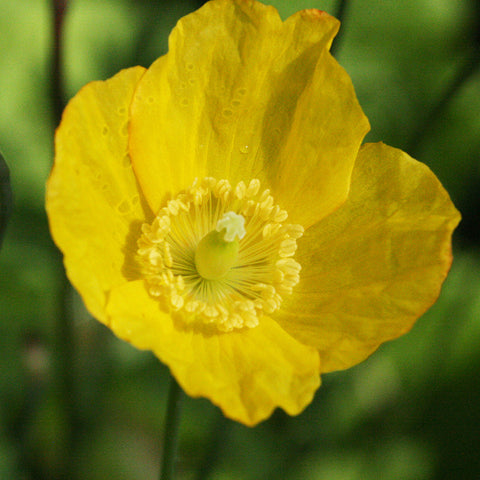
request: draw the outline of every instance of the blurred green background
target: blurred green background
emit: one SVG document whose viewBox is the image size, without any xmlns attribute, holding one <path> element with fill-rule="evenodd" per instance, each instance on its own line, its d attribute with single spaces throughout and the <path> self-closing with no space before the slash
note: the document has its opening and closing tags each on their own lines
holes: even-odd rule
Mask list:
<svg viewBox="0 0 480 480">
<path fill-rule="evenodd" d="M 382 141 L 403 149 L 431 167 L 446 187 L 464 218 L 454 238 L 454 265 L 437 304 L 418 322 L 410 334 L 381 347 L 370 359 L 350 370 L 327 375 L 313 402 L 300 417 L 291 418 L 280 411 L 253 430 L 223 419 L 209 401 L 187 399 L 181 428 L 178 479 L 425 480 L 480 479 L 480 222 L 480 70 L 480 8 L 475 0 L 354 0 L 348 3 L 336 56 L 351 76 L 362 106 L 373 127 L 366 140 Z M 44 209 L 44 188 L 53 157 L 54 116 L 51 104 L 52 6 L 48 0 L 0 0 L 0 148 L 9 166 L 14 194 L 14 209 L 0 256 L 0 479 L 56 479 L 62 462 L 65 431 L 54 367 L 56 318 L 59 310 L 61 279 L 58 257 L 50 239 Z M 75 322 L 74 370 L 76 419 L 70 479 L 157 479 L 169 372 L 148 352 L 140 352 L 122 342 L 88 315 L 75 292 L 67 291 L 67 301 Z M 202 5 L 200 1 L 122 0 L 71 0 L 65 19 L 63 64 L 67 99 L 90 80 L 106 79 L 122 68 L 138 64 L 146 66 L 166 51 L 168 33 L 180 17 Z M 270 0 L 284 18 L 302 8 L 318 8 L 336 14 L 338 0 Z"/>
</svg>

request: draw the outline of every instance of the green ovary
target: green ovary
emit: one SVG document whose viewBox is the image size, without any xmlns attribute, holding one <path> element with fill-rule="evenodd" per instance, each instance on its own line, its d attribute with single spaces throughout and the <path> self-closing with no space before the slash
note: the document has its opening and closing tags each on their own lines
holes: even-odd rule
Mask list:
<svg viewBox="0 0 480 480">
<path fill-rule="evenodd" d="M 216 229 L 204 236 L 197 246 L 195 254 L 195 264 L 197 271 L 204 279 L 211 280 L 221 279 L 233 266 L 237 261 L 239 246 L 239 239 L 243 238 L 245 234 L 245 220 L 243 216 L 229 210 L 217 223 Z"/>
<path fill-rule="evenodd" d="M 232 267 L 236 263 L 238 255 L 239 243 L 237 239 L 230 242 L 225 240 L 225 229 L 220 232 L 213 230 L 201 239 L 197 247 L 195 254 L 195 263 L 197 271 L 202 278 L 209 280 L 213 280 L 222 279 Z"/>
</svg>

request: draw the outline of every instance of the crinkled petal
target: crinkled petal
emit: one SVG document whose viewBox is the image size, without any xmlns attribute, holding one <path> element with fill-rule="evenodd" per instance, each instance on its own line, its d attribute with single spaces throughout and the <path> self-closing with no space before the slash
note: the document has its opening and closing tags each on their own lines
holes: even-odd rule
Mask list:
<svg viewBox="0 0 480 480">
<path fill-rule="evenodd" d="M 48 182 L 46 204 L 52 234 L 55 241 L 64 254 L 64 260 L 69 278 L 82 296 L 88 308 L 95 317 L 104 322 L 105 294 L 113 286 L 123 283 L 134 274 L 133 253 L 140 223 L 146 218 L 145 201 L 138 187 L 128 154 L 127 144 L 128 112 L 134 89 L 145 70 L 140 67 L 135 67 L 121 72 L 105 82 L 93 82 L 84 87 L 70 102 L 65 110 L 55 138 L 55 164 Z"/>
<path fill-rule="evenodd" d="M 292 296 L 284 300 L 281 313 L 276 318 L 285 329 L 300 341 L 319 348 L 323 371 L 330 371 L 349 367 L 363 360 L 382 343 L 408 331 L 416 319 L 431 306 L 438 297 L 442 283 L 451 265 L 451 235 L 460 218 L 447 193 L 430 170 L 401 151 L 382 144 L 369 144 L 362 147 L 354 169 L 349 198 L 338 210 L 305 232 L 305 236 L 300 240 L 296 258 L 302 266 L 301 279 Z"/>
<path fill-rule="evenodd" d="M 299 413 L 309 404 L 319 384 L 319 359 L 317 351 L 296 341 L 269 318 L 263 317 L 258 327 L 224 334 L 188 329 L 175 322 L 170 315 L 161 311 L 158 301 L 149 296 L 142 281 L 130 282 L 112 290 L 107 310 L 111 327 L 118 336 L 140 348 L 152 350 L 169 367 L 181 386 L 189 395 L 206 397 L 221 408 L 226 416 L 248 425 L 253 425 L 268 417 L 278 405 L 292 415 Z"/>
<path fill-rule="evenodd" d="M 363 137 L 368 129 L 368 122 L 357 102 L 349 77 L 328 52 L 339 25 L 337 19 L 317 10 L 302 11 L 282 22 L 275 9 L 251 0 L 213 0 L 194 13 L 181 19 L 170 37 L 169 53 L 153 64 L 141 80 L 133 102 L 130 150 L 136 173 L 153 211 L 158 210 L 166 196 L 189 186 L 196 177 L 211 176 L 228 179 L 232 183 L 258 178 L 273 191 L 276 202 L 289 212 L 292 221 L 308 226 L 334 210 L 347 196 L 353 165 Z"/>
</svg>

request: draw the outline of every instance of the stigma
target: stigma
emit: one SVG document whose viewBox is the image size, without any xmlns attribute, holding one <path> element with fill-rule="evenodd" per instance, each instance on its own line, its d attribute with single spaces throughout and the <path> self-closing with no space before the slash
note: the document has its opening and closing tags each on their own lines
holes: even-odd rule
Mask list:
<svg viewBox="0 0 480 480">
<path fill-rule="evenodd" d="M 222 218 L 218 221 L 215 229 L 217 232 L 221 232 L 225 229 L 225 233 L 223 236 L 224 242 L 233 242 L 238 237 L 239 241 L 244 237 L 246 233 L 245 226 L 245 218 L 241 215 L 237 214 L 232 211 L 228 211 L 230 212 L 225 213 Z"/>
<path fill-rule="evenodd" d="M 285 295 L 289 295 L 299 280 L 300 266 L 293 258 L 297 247 L 296 242 L 303 234 L 303 226 L 285 223 L 288 213 L 275 204 L 269 190 L 260 191 L 260 182 L 256 179 L 251 180 L 247 186 L 243 181 L 232 187 L 228 181 L 207 177 L 179 193 L 162 208 L 152 223 L 142 225 L 142 234 L 138 241 L 138 258 L 148 293 L 159 301 L 159 308 L 168 309 L 174 317 L 185 324 L 201 328 L 213 328 L 221 332 L 244 328 L 253 328 L 259 324 L 263 315 L 273 314 L 280 306 Z"/>
</svg>

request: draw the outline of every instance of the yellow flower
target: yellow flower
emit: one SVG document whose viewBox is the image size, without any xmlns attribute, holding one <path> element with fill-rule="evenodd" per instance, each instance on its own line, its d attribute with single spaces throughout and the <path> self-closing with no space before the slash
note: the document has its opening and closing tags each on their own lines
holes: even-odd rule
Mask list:
<svg viewBox="0 0 480 480">
<path fill-rule="evenodd" d="M 451 263 L 451 235 L 460 217 L 433 172 L 404 153 L 383 144 L 360 145 L 369 125 L 355 97 L 349 77 L 328 52 L 339 21 L 318 10 L 302 11 L 282 22 L 276 10 L 252 0 L 213 0 L 180 21 L 170 36 L 169 51 L 147 70 L 137 67 L 124 70 L 109 80 L 86 85 L 68 104 L 57 132 L 55 165 L 48 183 L 47 207 L 52 235 L 63 253 L 68 276 L 92 314 L 119 336 L 139 348 L 152 350 L 169 368 L 188 395 L 209 397 L 229 417 L 251 426 L 268 417 L 277 405 L 290 414 L 298 414 L 311 400 L 324 372 L 347 368 L 367 358 L 381 343 L 407 332 L 418 317 L 435 301 Z"/>
</svg>

